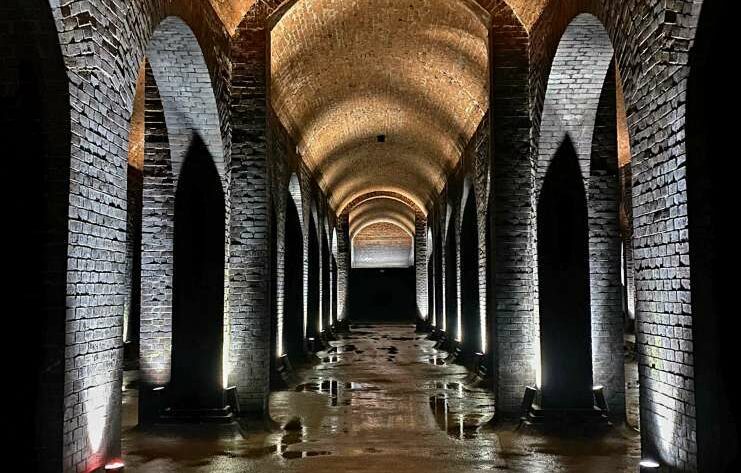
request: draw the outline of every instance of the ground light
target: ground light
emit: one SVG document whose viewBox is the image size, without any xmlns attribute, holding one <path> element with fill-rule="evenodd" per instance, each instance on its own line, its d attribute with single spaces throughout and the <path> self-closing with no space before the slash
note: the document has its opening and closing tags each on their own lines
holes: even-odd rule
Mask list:
<svg viewBox="0 0 741 473">
<path fill-rule="evenodd" d="M 593 387 L 593 393 L 596 405 L 603 411 L 607 411 L 608 409 L 604 392 L 604 388 L 601 384 Z"/>
<path fill-rule="evenodd" d="M 657 472 L 660 467 L 660 464 L 653 460 L 645 459 L 640 461 L 639 466 L 640 466 L 639 471 L 640 473 Z"/>
<path fill-rule="evenodd" d="M 106 464 L 104 468 L 105 472 L 119 472 L 119 473 L 124 471 L 124 462 L 120 459 L 114 459 Z"/>
</svg>

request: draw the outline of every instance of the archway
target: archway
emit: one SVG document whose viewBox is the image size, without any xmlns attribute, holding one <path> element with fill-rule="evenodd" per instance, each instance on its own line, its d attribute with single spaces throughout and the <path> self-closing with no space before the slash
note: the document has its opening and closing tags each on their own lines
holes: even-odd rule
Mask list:
<svg viewBox="0 0 741 473">
<path fill-rule="evenodd" d="M 0 42 L 3 46 L 0 67 L 0 125 L 4 148 L 4 173 L 10 179 L 23 178 L 22 193 L 13 195 L 13 199 L 22 199 L 22 206 L 7 202 L 5 218 L 14 228 L 6 233 L 8 250 L 5 264 L 14 271 L 6 289 L 22 310 L 8 315 L 6 331 L 13 336 L 24 334 L 23 343 L 13 346 L 13 356 L 21 360 L 9 363 L 12 382 L 10 423 L 14 426 L 14 457 L 21 459 L 28 471 L 55 472 L 62 468 L 64 387 L 66 276 L 67 266 L 71 136 L 69 86 L 53 16 L 48 2 L 37 0 L 12 0 L 2 7 L 0 18 Z"/>
<path fill-rule="evenodd" d="M 730 240 L 736 231 L 729 190 L 735 187 L 735 175 L 723 163 L 729 151 L 728 140 L 735 132 L 735 122 L 723 118 L 719 111 L 721 105 L 727 102 L 727 91 L 733 89 L 733 78 L 727 73 L 727 57 L 723 50 L 733 32 L 732 16 L 728 14 L 726 2 L 704 1 L 694 45 L 690 55 L 690 74 L 687 93 L 687 193 L 689 228 L 689 245 L 695 376 L 694 382 L 697 426 L 698 471 L 730 472 L 739 470 L 739 408 L 733 388 L 738 378 L 737 330 L 739 326 L 733 311 L 734 281 L 729 272 L 728 257 L 737 250 Z"/>
<path fill-rule="evenodd" d="M 184 160 L 178 180 L 175 203 L 173 278 L 172 371 L 168 398 L 175 409 L 219 409 L 224 405 L 222 366 L 224 307 L 224 268 L 225 248 L 224 243 L 225 201 L 220 177 L 208 148 L 199 136 L 195 136 Z"/>
<path fill-rule="evenodd" d="M 582 366 L 591 365 L 591 378 L 604 394 L 607 408 L 614 419 L 624 420 L 626 408 L 625 392 L 624 319 L 622 299 L 619 204 L 621 192 L 618 171 L 619 161 L 630 161 L 629 141 L 624 107 L 617 107 L 623 101 L 610 38 L 599 20 L 590 14 L 580 14 L 573 19 L 562 35 L 551 68 L 543 109 L 538 152 L 536 193 L 549 172 L 553 156 L 565 156 L 573 151 L 580 176 L 580 185 L 585 194 L 587 214 L 586 238 L 588 247 L 586 259 L 588 274 L 587 305 L 590 312 L 588 338 L 591 350 L 580 350 L 581 355 L 590 357 Z M 542 368 L 542 383 L 545 384 L 547 358 L 545 338 L 555 336 L 546 332 L 559 328 L 556 324 L 549 328 L 541 325 L 538 331 L 541 338 L 541 353 L 538 361 Z M 551 311 L 568 309 L 546 306 L 560 303 L 554 300 L 547 302 L 541 297 L 539 302 L 541 322 Z M 538 240 L 538 254 L 541 244 L 551 244 Z M 619 147 L 619 138 L 628 144 Z M 545 205 L 540 195 L 538 205 Z M 577 178 L 570 176 L 573 186 Z M 538 209 L 538 224 L 542 217 Z M 574 212 L 581 207 L 573 205 Z"/>
<path fill-rule="evenodd" d="M 140 258 L 142 262 L 128 261 L 130 298 L 135 297 L 138 278 L 140 282 L 139 365 L 139 423 L 147 424 L 162 416 L 185 410 L 223 408 L 223 391 L 229 374 L 224 339 L 225 204 L 222 177 L 224 171 L 220 121 L 209 72 L 198 41 L 191 29 L 181 18 L 171 16 L 164 19 L 156 28 L 148 44 L 136 88 L 129 140 L 129 162 L 134 171 L 141 170 L 141 180 L 129 181 L 130 203 L 129 247 L 137 245 L 136 224 L 140 225 L 140 253 L 128 251 L 129 257 Z M 135 326 L 135 312 L 130 310 L 128 327 Z M 165 396 L 153 391 L 166 387 Z M 133 178 L 139 177 L 136 172 L 129 172 Z"/>
<path fill-rule="evenodd" d="M 284 281 L 284 306 L 282 326 L 284 334 L 285 352 L 291 360 L 295 360 L 303 356 L 304 348 L 303 284 L 303 233 L 298 211 L 293 197 L 290 193 L 286 199 L 285 232 Z"/>
<path fill-rule="evenodd" d="M 540 310 L 541 382 L 543 408 L 593 408 L 589 289 L 588 235 L 587 203 L 578 158 L 570 138 L 567 136 L 552 160 L 544 180 L 538 201 L 537 213 L 538 270 Z"/>
<path fill-rule="evenodd" d="M 460 337 L 459 330 L 458 301 L 458 281 L 457 258 L 454 217 L 452 215 L 448 220 L 445 244 L 445 330 L 450 341 L 458 341 Z"/>
<path fill-rule="evenodd" d="M 464 349 L 471 353 L 482 352 L 482 332 L 480 312 L 479 285 L 479 243 L 476 202 L 473 187 L 470 187 L 463 211 L 460 248 L 461 252 L 461 298 L 462 332 L 460 336 Z"/>
<path fill-rule="evenodd" d="M 317 233 L 317 227 L 313 209 L 310 213 L 309 223 L 307 228 L 308 234 L 308 260 L 307 276 L 308 280 L 307 289 L 307 312 L 306 335 L 309 338 L 316 338 L 320 332 L 320 319 L 321 315 L 320 298 L 320 287 L 322 275 L 320 271 L 320 252 L 319 239 Z"/>
</svg>

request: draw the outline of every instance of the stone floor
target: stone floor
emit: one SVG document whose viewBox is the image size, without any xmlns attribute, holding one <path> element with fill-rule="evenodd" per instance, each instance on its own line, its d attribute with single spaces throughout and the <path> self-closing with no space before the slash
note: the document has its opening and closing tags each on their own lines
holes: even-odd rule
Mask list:
<svg viewBox="0 0 741 473">
<path fill-rule="evenodd" d="M 478 471 L 549 472 L 636 472 L 640 452 L 640 437 L 633 429 L 616 426 L 599 435 L 580 433 L 546 435 L 530 428 L 518 429 L 516 425 L 488 425 L 494 413 L 493 397 L 488 391 L 467 386 L 467 372 L 458 365 L 444 363 L 446 354 L 435 349 L 432 342 L 415 333 L 412 325 L 354 326 L 352 334 L 336 342 L 318 365 L 298 371 L 296 387 L 272 394 L 270 401 L 271 423 L 252 422 L 247 428 L 204 426 L 163 426 L 144 432 L 136 428 L 136 389 L 125 390 L 123 449 L 127 472 L 348 472 L 394 472 L 457 473 Z"/>
</svg>

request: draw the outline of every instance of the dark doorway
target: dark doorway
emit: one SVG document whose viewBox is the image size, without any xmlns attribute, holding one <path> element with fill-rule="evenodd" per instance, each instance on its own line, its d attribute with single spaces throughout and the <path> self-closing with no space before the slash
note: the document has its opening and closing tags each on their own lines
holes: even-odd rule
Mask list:
<svg viewBox="0 0 741 473">
<path fill-rule="evenodd" d="M 196 134 L 186 156 L 178 180 L 175 204 L 173 298 L 172 375 L 170 389 L 170 401 L 176 409 L 198 409 L 219 408 L 223 406 L 222 364 L 225 243 L 225 202 L 220 177 L 205 143 Z"/>
<path fill-rule="evenodd" d="M 737 232 L 734 215 L 737 198 L 732 196 L 730 190 L 735 188 L 736 174 L 730 171 L 728 162 L 732 147 L 729 141 L 735 134 L 735 122 L 726 118 L 721 104 L 728 103 L 727 91 L 734 88 L 732 76 L 728 74 L 726 48 L 733 30 L 732 19 L 727 10 L 729 2 L 715 2 L 705 1 L 703 5 L 695 44 L 690 57 L 691 70 L 687 96 L 687 168 L 692 316 L 694 344 L 696 412 L 699 471 L 727 472 L 739 471 L 739 407 L 732 390 L 738 378 L 737 332 L 739 325 L 733 297 L 736 286 L 729 257 L 736 252 L 737 245 L 731 241 Z"/>
<path fill-rule="evenodd" d="M 330 317 L 331 317 L 330 308 L 331 291 L 330 284 L 330 257 L 328 240 L 324 225 L 321 225 L 321 259 L 322 291 L 321 316 L 322 318 L 321 329 L 326 330 L 331 326 Z"/>
<path fill-rule="evenodd" d="M 317 228 L 314 218 L 312 211 L 308 228 L 308 263 L 307 312 L 307 337 L 317 337 L 319 333 L 320 301 L 320 281 L 321 277 L 319 265 L 319 244 L 317 232 Z"/>
<path fill-rule="evenodd" d="M 591 350 L 591 330 L 590 319 L 587 205 L 582 175 L 577 155 L 570 139 L 567 135 L 549 166 L 538 201 L 537 220 L 541 359 L 542 375 L 542 404 L 544 408 L 593 408 Z"/>
<path fill-rule="evenodd" d="M 414 323 L 416 306 L 415 297 L 415 276 L 414 267 L 409 268 L 386 268 L 352 269 L 350 276 L 350 312 L 353 322 L 382 323 Z"/>
<path fill-rule="evenodd" d="M 293 200 L 289 194 L 286 205 L 284 279 L 284 305 L 283 324 L 285 351 L 291 360 L 295 360 L 303 356 L 304 348 L 303 288 L 303 237 L 300 220 L 296 206 Z"/>
<path fill-rule="evenodd" d="M 479 255 L 478 232 L 475 197 L 472 188 L 465 205 L 463 216 L 461 239 L 461 305 L 463 329 L 462 340 L 464 349 L 472 353 L 480 352 L 482 350 L 481 343 L 481 328 L 479 304 Z"/>
<path fill-rule="evenodd" d="M 445 312 L 446 330 L 449 340 L 458 340 L 458 330 L 457 332 L 458 319 L 457 265 L 455 237 L 455 226 L 452 215 L 448 225 L 446 240 L 445 262 L 446 264 L 445 295 Z"/>
<path fill-rule="evenodd" d="M 12 308 L 6 308 L 6 330 L 10 338 L 25 335 L 21 343 L 9 342 L 13 347 L 8 378 L 13 380 L 9 425 L 13 425 L 13 457 L 25 463 L 23 470 L 53 472 L 62 470 L 65 345 L 65 321 L 70 175 L 70 108 L 67 77 L 49 2 L 37 0 L 10 0 L 0 17 L 2 56 L 0 60 L 0 131 L 2 135 L 4 174 L 12 193 L 6 199 L 5 214 L 7 248 L 6 267 L 12 271 L 6 290 L 16 301 Z M 11 185 L 11 181 L 21 182 L 20 186 Z"/>
</svg>

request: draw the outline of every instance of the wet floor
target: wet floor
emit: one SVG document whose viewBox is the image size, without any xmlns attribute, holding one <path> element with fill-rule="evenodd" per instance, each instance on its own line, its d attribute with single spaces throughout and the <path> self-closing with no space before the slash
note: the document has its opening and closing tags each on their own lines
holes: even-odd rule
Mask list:
<svg viewBox="0 0 741 473">
<path fill-rule="evenodd" d="M 135 428 L 135 389 L 125 391 L 123 448 L 127 471 L 156 472 L 394 472 L 456 473 L 477 471 L 548 472 L 636 472 L 640 450 L 640 440 L 637 433 L 625 427 L 613 427 L 598 435 L 579 433 L 547 435 L 528 429 L 517 429 L 517 425 L 492 425 L 495 406 L 492 394 L 471 384 L 471 379 L 463 367 L 445 362 L 446 354 L 435 349 L 433 342 L 414 332 L 413 325 L 354 326 L 352 333 L 335 342 L 327 352 L 320 353 L 320 363 L 297 371 L 295 385 L 270 395 L 270 422 L 252 421 L 245 429 L 234 426 L 163 426 L 143 433 Z"/>
</svg>

